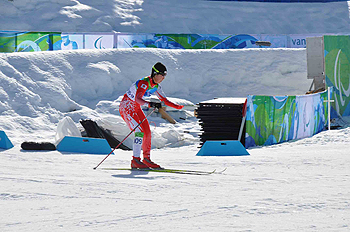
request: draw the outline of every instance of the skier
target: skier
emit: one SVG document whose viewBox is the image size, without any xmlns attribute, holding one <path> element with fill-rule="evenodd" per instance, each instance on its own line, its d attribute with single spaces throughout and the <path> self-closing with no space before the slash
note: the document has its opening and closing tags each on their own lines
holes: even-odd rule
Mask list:
<svg viewBox="0 0 350 232">
<path fill-rule="evenodd" d="M 125 94 L 120 104 L 119 110 L 120 114 L 128 126 L 131 130 L 137 126 L 144 118 L 145 120 L 135 131 L 135 138 L 133 144 L 133 158 L 131 162 L 131 168 L 145 169 L 149 168 L 156 169 L 162 168 L 159 165 L 151 161 L 150 157 L 151 143 L 151 133 L 149 124 L 147 119 L 141 108 L 142 105 L 155 108 L 161 108 L 161 103 L 158 102 L 146 101 L 143 98 L 154 94 L 168 106 L 178 109 L 182 109 L 183 105 L 176 104 L 168 100 L 162 89 L 160 84 L 164 79 L 167 74 L 167 70 L 163 63 L 157 62 L 152 68 L 151 75 L 143 78 L 135 82 Z M 143 149 L 143 159 L 141 162 L 140 154 Z"/>
</svg>

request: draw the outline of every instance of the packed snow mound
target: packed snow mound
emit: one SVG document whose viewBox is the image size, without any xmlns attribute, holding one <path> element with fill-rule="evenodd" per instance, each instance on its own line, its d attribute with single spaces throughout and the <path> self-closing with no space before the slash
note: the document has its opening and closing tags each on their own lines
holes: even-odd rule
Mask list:
<svg viewBox="0 0 350 232">
<path fill-rule="evenodd" d="M 8 88 L 2 88 L 1 95 L 3 103 L 0 109 L 2 113 L 12 109 L 20 115 L 29 116 L 35 116 L 42 107 L 48 106 L 60 112 L 69 112 L 80 110 L 84 106 L 95 109 L 97 104 L 102 101 L 115 101 L 123 95 L 133 82 L 150 74 L 152 65 L 158 61 L 162 61 L 167 67 L 169 73 L 162 85 L 167 95 L 186 105 L 218 97 L 245 97 L 249 94 L 278 95 L 291 95 L 304 94 L 310 86 L 311 81 L 306 78 L 306 58 L 305 49 L 258 49 L 236 50 L 217 50 L 213 51 L 199 50 L 194 51 L 182 50 L 140 49 L 133 50 L 125 49 L 116 50 L 112 49 L 102 51 L 90 50 L 26 53 L 0 54 L 1 78 L 2 86 L 8 86 Z"/>
<path fill-rule="evenodd" d="M 159 0 L 117 0 L 113 1 L 107 0 L 61 0 L 57 1 L 47 0 L 22 0 L 7 1 L 0 1 L 0 20 L 1 30 L 46 31 L 81 32 L 112 32 L 151 33 L 188 33 L 211 34 L 298 34 L 321 33 L 349 33 L 349 10 L 347 1 L 327 3 L 274 3 L 229 1 L 183 0 L 173 0 L 169 1 Z"/>
</svg>

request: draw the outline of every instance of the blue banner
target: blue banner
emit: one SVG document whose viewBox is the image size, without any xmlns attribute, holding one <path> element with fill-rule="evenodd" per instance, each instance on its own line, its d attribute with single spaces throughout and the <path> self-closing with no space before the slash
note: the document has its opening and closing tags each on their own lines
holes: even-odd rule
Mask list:
<svg viewBox="0 0 350 232">
<path fill-rule="evenodd" d="M 322 3 L 333 2 L 337 2 L 348 1 L 346 0 L 206 0 L 209 1 L 228 1 L 251 2 L 269 2 L 292 3 Z"/>
</svg>

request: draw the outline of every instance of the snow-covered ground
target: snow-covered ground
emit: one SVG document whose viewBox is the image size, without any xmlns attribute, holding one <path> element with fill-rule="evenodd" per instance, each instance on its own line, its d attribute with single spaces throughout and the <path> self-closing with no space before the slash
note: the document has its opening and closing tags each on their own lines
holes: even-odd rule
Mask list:
<svg viewBox="0 0 350 232">
<path fill-rule="evenodd" d="M 0 129 L 5 131 L 15 147 L 8 150 L 0 150 L 0 231 L 151 231 L 155 230 L 176 231 L 350 231 L 349 155 L 350 129 L 346 127 L 336 130 L 321 132 L 313 137 L 272 146 L 247 149 L 251 156 L 237 157 L 197 157 L 199 141 L 198 134 L 200 127 L 193 115 L 194 103 L 221 97 L 244 97 L 248 94 L 288 95 L 305 94 L 312 82 L 306 78 L 306 49 L 261 49 L 206 51 L 202 50 L 184 51 L 153 49 L 128 49 L 123 50 L 93 50 L 0 54 Z M 88 31 L 124 31 L 128 26 L 132 32 L 195 33 L 232 33 L 233 24 L 215 21 L 214 17 L 204 17 L 201 11 L 194 10 L 192 4 L 227 18 L 227 11 L 239 6 L 242 11 L 251 12 L 252 22 L 266 23 L 257 12 L 256 5 L 262 13 L 266 6 L 278 6 L 271 3 L 220 2 L 198 1 L 45 1 L 13 1 L 0 2 L 0 30 L 39 30 L 44 24 L 49 30 L 76 31 L 86 31 L 85 26 L 91 26 Z M 157 60 L 167 64 L 169 74 L 162 84 L 165 93 L 174 101 L 186 105 L 183 111 L 168 111 L 179 122 L 173 125 L 160 118 L 158 114 L 153 114 L 149 119 L 152 131 L 152 159 L 164 167 L 207 171 L 227 169 L 223 174 L 200 176 L 160 173 L 96 170 L 92 169 L 106 156 L 82 154 L 63 154 L 57 151 L 24 151 L 19 147 L 23 141 L 54 142 L 58 121 L 69 115 L 80 129 L 79 120 L 90 118 L 110 129 L 121 139 L 129 132 L 118 113 L 119 98 L 134 81 L 149 74 L 152 66 Z M 349 18 L 342 13 L 345 2 L 321 4 L 302 4 L 303 10 L 309 12 L 310 21 L 298 21 L 295 27 L 285 20 L 275 20 L 286 33 L 297 33 L 348 32 Z M 101 167 L 129 167 L 132 152 L 118 149 L 113 156 L 108 157 Z M 322 21 L 312 23 L 320 18 L 314 13 L 322 9 L 336 28 Z M 106 9 L 119 15 L 123 23 L 104 13 Z M 188 19 L 171 20 L 169 11 Z M 289 10 L 277 13 L 278 8 L 272 7 L 278 15 L 288 15 Z M 338 12 L 337 16 L 329 16 L 331 7 L 337 8 L 331 12 Z M 65 16 L 58 25 L 53 18 Z M 203 21 L 196 18 L 209 20 L 204 29 Z M 260 28 L 250 24 L 247 30 Z M 169 25 L 174 21 L 184 26 Z M 116 26 L 107 23 L 102 20 L 107 19 Z M 306 17 L 300 9 L 300 18 Z M 175 10 L 168 6 L 172 2 Z M 292 7 L 297 5 L 279 4 Z M 138 17 L 128 17 L 129 13 Z M 283 32 L 270 29 L 276 33 Z"/>
<path fill-rule="evenodd" d="M 306 79 L 305 49 L 265 49 L 206 51 L 181 51 L 150 49 L 124 50 L 42 52 L 38 53 L 0 54 L 1 111 L 0 126 L 7 134 L 16 147 L 1 151 L 0 180 L 1 231 L 149 231 L 153 230 L 182 231 L 348 231 L 350 226 L 349 171 L 349 128 L 333 131 L 325 131 L 311 138 L 273 146 L 248 149 L 250 156 L 242 157 L 197 157 L 199 141 L 198 134 L 200 127 L 193 115 L 193 103 L 219 97 L 243 97 L 247 94 L 303 94 L 310 86 L 310 80 Z M 169 111 L 179 123 L 172 125 L 155 114 L 150 118 L 153 139 L 152 159 L 165 167 L 200 170 L 227 169 L 223 174 L 213 174 L 209 176 L 193 176 L 174 174 L 92 170 L 105 156 L 101 155 L 63 154 L 57 151 L 24 151 L 19 147 L 23 141 L 54 142 L 57 124 L 64 116 L 70 116 L 81 130 L 78 120 L 90 118 L 113 130 L 121 139 L 129 132 L 118 113 L 119 98 L 134 80 L 149 74 L 151 65 L 159 59 L 168 66 L 168 75 L 163 83 L 164 92 L 176 102 L 186 104 L 185 111 Z M 100 167 L 129 167 L 132 152 L 117 149 Z"/>
<path fill-rule="evenodd" d="M 348 150 L 350 142 L 349 136 L 350 130 L 346 129 L 323 132 L 311 138 L 277 145 L 249 150 L 250 156 L 240 157 L 195 157 L 198 150 L 196 145 L 187 146 L 171 149 L 152 150 L 152 158 L 168 168 L 185 168 L 199 170 L 228 169 L 222 174 L 214 174 L 207 176 L 194 176 L 175 174 L 96 170 L 91 169 L 101 160 L 103 156 L 83 155 L 63 155 L 56 151 L 50 152 L 22 152 L 17 146 L 9 151 L 1 152 L 0 182 L 1 186 L 0 196 L 1 214 L 0 225 L 1 231 L 150 231 L 158 230 L 167 231 L 332 231 L 350 231 L 349 168 L 350 158 Z M 130 152 L 118 151 L 116 155 L 107 159 L 103 167 L 127 167 L 130 162 Z"/>
</svg>

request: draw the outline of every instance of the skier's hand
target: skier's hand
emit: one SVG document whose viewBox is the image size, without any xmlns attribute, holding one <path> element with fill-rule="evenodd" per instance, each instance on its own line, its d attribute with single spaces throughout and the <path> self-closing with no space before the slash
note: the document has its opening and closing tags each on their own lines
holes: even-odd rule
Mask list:
<svg viewBox="0 0 350 232">
<path fill-rule="evenodd" d="M 151 108 L 155 108 L 159 109 L 163 107 L 162 106 L 161 103 L 157 102 L 149 102 L 149 107 Z"/>
</svg>

